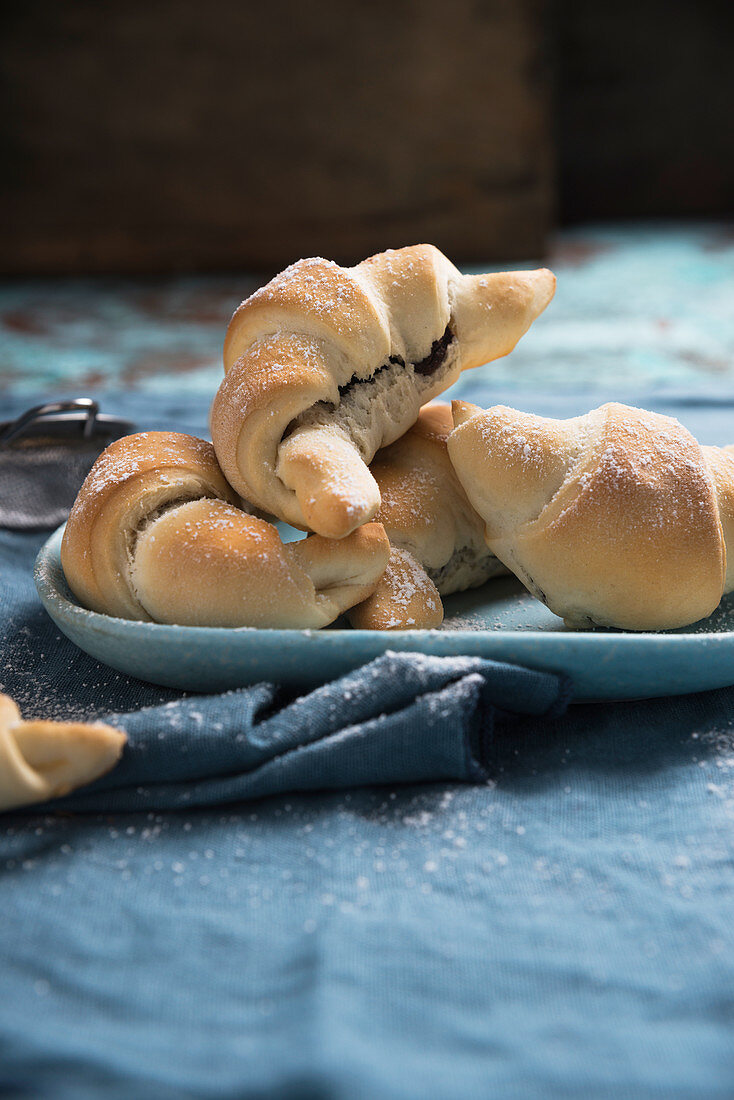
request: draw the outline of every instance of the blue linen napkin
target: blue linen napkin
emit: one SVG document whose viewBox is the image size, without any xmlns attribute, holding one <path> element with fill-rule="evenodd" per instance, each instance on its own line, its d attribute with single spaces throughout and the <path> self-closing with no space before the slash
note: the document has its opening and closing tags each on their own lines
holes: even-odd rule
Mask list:
<svg viewBox="0 0 734 1100">
<path fill-rule="evenodd" d="M 286 792 L 452 779 L 481 781 L 488 779 L 495 712 L 500 709 L 506 724 L 512 714 L 555 716 L 564 710 L 572 687 L 566 678 L 479 658 L 435 658 L 417 654 L 389 652 L 369 664 L 271 713 L 278 692 L 273 684 L 262 684 L 245 690 L 178 700 L 126 714 L 108 716 L 105 720 L 127 732 L 129 740 L 122 761 L 114 771 L 84 791 L 56 802 L 57 809 L 80 811 L 121 811 L 183 809 L 238 801 Z"/>
</svg>

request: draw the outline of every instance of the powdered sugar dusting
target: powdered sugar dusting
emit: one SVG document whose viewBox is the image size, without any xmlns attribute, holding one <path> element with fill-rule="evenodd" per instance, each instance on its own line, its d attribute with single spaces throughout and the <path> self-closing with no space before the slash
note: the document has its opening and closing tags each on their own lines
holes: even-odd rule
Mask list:
<svg viewBox="0 0 734 1100">
<path fill-rule="evenodd" d="M 392 616 L 385 622 L 385 628 L 405 627 L 409 628 L 421 624 L 417 617 L 421 611 L 425 614 L 435 614 L 440 612 L 441 604 L 434 586 L 421 566 L 408 552 L 393 548 L 383 580 L 384 585 L 389 591 L 393 607 Z M 420 604 L 420 611 L 415 605 L 418 600 Z"/>
</svg>

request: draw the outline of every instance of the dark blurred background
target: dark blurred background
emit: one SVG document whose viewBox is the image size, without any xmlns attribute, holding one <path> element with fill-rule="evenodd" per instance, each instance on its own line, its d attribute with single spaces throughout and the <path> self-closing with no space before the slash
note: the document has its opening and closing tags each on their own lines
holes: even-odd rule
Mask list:
<svg viewBox="0 0 734 1100">
<path fill-rule="evenodd" d="M 734 8 L 730 0 L 615 0 L 614 4 L 577 0 L 397 0 L 244 3 L 233 0 L 129 0 L 124 4 L 5 0 L 0 66 L 3 85 L 1 203 L 4 214 L 0 264 L 2 274 L 165 271 L 237 268 L 272 270 L 302 255 L 318 253 L 351 262 L 386 247 L 430 239 L 458 262 L 528 258 L 542 255 L 552 228 L 572 221 L 644 217 L 727 217 L 734 207 L 733 66 Z"/>
</svg>

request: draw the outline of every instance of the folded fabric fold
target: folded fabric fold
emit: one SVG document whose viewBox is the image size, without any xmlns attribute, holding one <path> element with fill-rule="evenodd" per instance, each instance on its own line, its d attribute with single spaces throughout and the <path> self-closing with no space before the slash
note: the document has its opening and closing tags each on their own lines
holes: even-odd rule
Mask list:
<svg viewBox="0 0 734 1100">
<path fill-rule="evenodd" d="M 276 687 L 268 684 L 215 696 L 194 696 L 108 718 L 128 734 L 128 747 L 116 770 L 83 791 L 53 803 L 54 808 L 84 812 L 180 809 L 207 806 L 295 791 L 442 780 L 479 781 L 487 778 L 495 713 L 552 717 L 564 711 L 571 689 L 566 677 L 477 658 L 435 658 L 417 654 L 388 652 L 368 665 L 277 709 Z"/>
</svg>

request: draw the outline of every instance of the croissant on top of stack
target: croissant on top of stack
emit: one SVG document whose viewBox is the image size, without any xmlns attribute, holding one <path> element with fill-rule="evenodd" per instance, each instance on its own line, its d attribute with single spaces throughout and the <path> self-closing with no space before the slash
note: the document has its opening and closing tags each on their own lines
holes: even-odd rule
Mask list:
<svg viewBox="0 0 734 1100">
<path fill-rule="evenodd" d="M 225 377 L 214 400 L 211 418 L 212 438 L 222 470 L 236 491 L 256 506 L 293 525 L 339 539 L 374 517 L 380 505 L 379 486 L 367 467 L 379 449 L 395 441 L 415 423 L 420 408 L 452 384 L 462 371 L 508 354 L 552 298 L 556 278 L 546 270 L 463 276 L 434 245 L 418 245 L 380 253 L 349 269 L 318 257 L 298 261 L 241 304 L 229 324 L 224 349 Z"/>
</svg>

